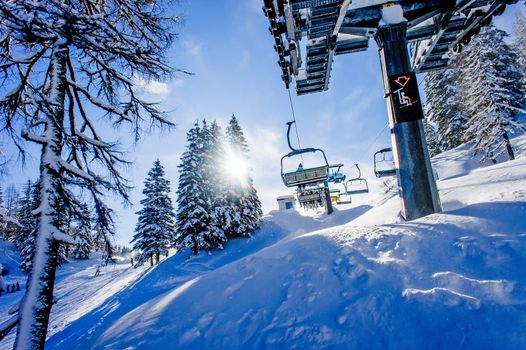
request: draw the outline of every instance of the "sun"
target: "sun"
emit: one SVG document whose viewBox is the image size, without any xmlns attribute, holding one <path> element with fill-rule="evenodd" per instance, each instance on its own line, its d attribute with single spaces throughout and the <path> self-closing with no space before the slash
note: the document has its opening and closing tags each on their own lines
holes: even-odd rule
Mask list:
<svg viewBox="0 0 526 350">
<path fill-rule="evenodd" d="M 232 181 L 238 182 L 240 186 L 241 185 L 246 185 L 248 180 L 248 169 L 249 171 L 247 160 L 238 153 L 234 151 L 231 147 L 226 147 L 225 152 L 225 158 L 223 164 L 223 171 L 226 176 Z"/>
</svg>

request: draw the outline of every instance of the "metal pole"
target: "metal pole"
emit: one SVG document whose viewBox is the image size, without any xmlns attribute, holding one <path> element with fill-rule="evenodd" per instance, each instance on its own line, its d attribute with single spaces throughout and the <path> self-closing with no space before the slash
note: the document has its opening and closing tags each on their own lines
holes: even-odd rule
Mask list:
<svg viewBox="0 0 526 350">
<path fill-rule="evenodd" d="M 386 25 L 379 28 L 375 37 L 379 50 L 386 93 L 392 142 L 402 208 L 401 213 L 406 220 L 413 220 L 442 210 L 428 151 L 422 122 L 423 112 L 415 76 L 408 53 L 406 40 L 407 26 L 406 22 Z"/>
<path fill-rule="evenodd" d="M 324 193 L 325 197 L 327 214 L 329 215 L 333 213 L 334 209 L 333 208 L 332 202 L 330 196 L 330 192 L 328 186 L 324 188 Z"/>
</svg>

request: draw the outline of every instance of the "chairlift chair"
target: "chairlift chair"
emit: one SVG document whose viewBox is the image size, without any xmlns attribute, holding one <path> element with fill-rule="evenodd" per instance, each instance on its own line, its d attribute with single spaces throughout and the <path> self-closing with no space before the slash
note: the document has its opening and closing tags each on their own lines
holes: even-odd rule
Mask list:
<svg viewBox="0 0 526 350">
<path fill-rule="evenodd" d="M 374 154 L 374 170 L 375 176 L 379 178 L 392 176 L 396 176 L 396 170 L 395 166 L 392 152 L 392 148 L 385 148 L 378 151 Z"/>
<path fill-rule="evenodd" d="M 369 192 L 369 188 L 368 183 L 366 179 L 361 177 L 361 171 L 357 163 L 355 166 L 357 168 L 358 172 L 358 176 L 347 181 L 346 184 L 346 194 L 351 195 L 364 194 Z"/>
<path fill-rule="evenodd" d="M 340 193 L 340 194 L 336 203 L 336 204 L 341 205 L 346 204 L 350 204 L 352 203 L 352 199 L 350 195 L 346 192 L 344 193 Z"/>
<path fill-rule="evenodd" d="M 343 167 L 343 164 L 339 164 L 330 165 L 329 168 L 329 175 L 327 180 L 329 183 L 333 183 L 337 184 L 342 183 L 345 181 L 346 177 L 347 176 L 343 174 L 341 170 L 341 167 Z"/>
<path fill-rule="evenodd" d="M 314 148 L 310 148 L 294 149 L 290 142 L 290 129 L 293 122 L 288 122 L 287 140 L 291 151 L 281 158 L 281 176 L 284 184 L 288 187 L 301 187 L 318 184 L 327 181 L 329 174 L 329 164 L 325 153 L 322 149 Z M 304 168 L 299 168 L 295 171 L 291 172 L 284 172 L 284 160 L 288 158 L 296 158 L 309 153 L 320 153 L 323 157 L 324 163 L 316 167 Z"/>
</svg>

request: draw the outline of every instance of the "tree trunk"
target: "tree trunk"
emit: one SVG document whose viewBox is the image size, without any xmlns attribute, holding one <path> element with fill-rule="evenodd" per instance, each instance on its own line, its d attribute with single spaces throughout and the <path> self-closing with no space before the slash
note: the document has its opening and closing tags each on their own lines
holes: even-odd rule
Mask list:
<svg viewBox="0 0 526 350">
<path fill-rule="evenodd" d="M 515 158 L 514 151 L 511 144 L 508 133 L 505 130 L 502 135 L 505 143 L 508 154 L 510 160 L 514 160 Z"/>
<path fill-rule="evenodd" d="M 154 265 L 154 257 L 152 254 L 150 257 L 150 263 L 153 268 Z"/>
<path fill-rule="evenodd" d="M 66 63 L 68 55 L 68 48 L 66 40 L 59 40 L 55 44 L 51 53 L 50 68 L 49 92 L 46 98 L 50 104 L 49 113 L 40 117 L 46 122 L 40 167 L 40 177 L 41 185 L 38 232 L 35 242 L 35 253 L 33 259 L 32 270 L 29 277 L 27 289 L 20 311 L 20 322 L 17 332 L 15 346 L 16 350 L 27 350 L 44 349 L 51 308 L 53 304 L 53 294 L 55 275 L 59 260 L 59 241 L 55 240 L 53 234 L 59 231 L 57 214 L 53 205 L 59 197 L 57 189 L 60 185 L 60 168 L 57 164 L 57 159 L 61 159 L 64 115 L 64 106 L 66 83 Z"/>
<path fill-rule="evenodd" d="M 157 265 L 160 261 L 160 253 L 158 252 L 157 251 L 156 255 Z"/>
</svg>

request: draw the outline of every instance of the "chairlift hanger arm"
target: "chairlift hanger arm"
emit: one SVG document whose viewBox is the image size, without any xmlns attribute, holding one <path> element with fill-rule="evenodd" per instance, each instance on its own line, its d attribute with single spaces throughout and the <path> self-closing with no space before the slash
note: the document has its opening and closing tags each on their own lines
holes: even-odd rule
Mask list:
<svg viewBox="0 0 526 350">
<path fill-rule="evenodd" d="M 297 151 L 292 145 L 290 139 L 290 133 L 292 124 L 295 124 L 295 121 L 291 121 L 286 123 L 287 127 L 288 125 L 287 132 L 287 139 L 288 145 L 292 152 Z"/>
</svg>

